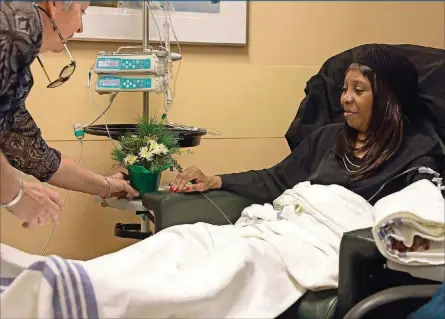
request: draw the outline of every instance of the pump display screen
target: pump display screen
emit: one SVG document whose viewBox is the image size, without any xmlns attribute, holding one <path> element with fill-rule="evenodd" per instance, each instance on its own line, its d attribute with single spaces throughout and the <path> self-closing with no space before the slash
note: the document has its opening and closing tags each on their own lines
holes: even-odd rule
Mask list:
<svg viewBox="0 0 445 319">
<path fill-rule="evenodd" d="M 96 84 L 96 90 L 101 92 L 105 92 L 138 91 L 143 92 L 153 90 L 163 90 L 159 83 L 158 79 L 153 80 L 152 76 L 148 76 L 136 75 L 133 76 L 129 75 L 99 75 Z"/>
<path fill-rule="evenodd" d="M 121 80 L 118 78 L 100 78 L 98 82 L 99 87 L 108 88 L 120 88 L 121 86 Z"/>
<path fill-rule="evenodd" d="M 117 58 L 115 59 L 98 59 L 97 64 L 97 68 L 105 68 L 118 69 L 120 68 L 121 60 Z"/>
<path fill-rule="evenodd" d="M 129 55 L 130 56 L 121 57 L 101 56 L 97 58 L 96 63 L 95 69 L 101 73 L 105 73 L 109 71 L 117 72 L 121 71 L 136 72 L 145 72 L 147 71 L 152 72 L 156 69 L 156 65 L 153 65 L 152 61 L 153 57 L 147 56 L 142 57 Z"/>
</svg>

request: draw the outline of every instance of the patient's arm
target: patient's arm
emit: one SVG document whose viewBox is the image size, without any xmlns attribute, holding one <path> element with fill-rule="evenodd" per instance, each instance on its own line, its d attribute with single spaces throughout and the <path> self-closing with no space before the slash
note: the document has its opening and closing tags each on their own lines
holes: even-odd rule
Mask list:
<svg viewBox="0 0 445 319">
<path fill-rule="evenodd" d="M 191 167 L 180 173 L 171 184 L 170 191 L 175 192 L 201 192 L 213 189 L 220 189 L 230 191 L 253 200 L 258 203 L 270 203 L 284 192 L 285 190 L 293 187 L 300 182 L 307 180 L 310 175 L 317 169 L 321 160 L 325 155 L 328 150 L 332 149 L 338 132 L 341 126 L 330 126 L 317 130 L 311 134 L 288 156 L 283 161 L 268 169 L 254 170 L 238 173 L 224 174 L 216 176 L 207 176 L 199 169 L 195 167 Z M 191 181 L 195 181 L 195 185 L 187 185 Z"/>
<path fill-rule="evenodd" d="M 327 132 L 323 130 L 318 130 L 309 136 L 288 156 L 283 161 L 268 169 L 256 170 L 238 173 L 220 175 L 222 183 L 221 189 L 231 191 L 243 196 L 253 199 L 259 203 L 270 203 L 284 192 L 285 190 L 293 187 L 298 183 L 306 180 L 313 170 L 318 164 L 325 153 L 332 145 L 332 136 L 328 133 L 332 131 L 330 128 Z"/>
</svg>

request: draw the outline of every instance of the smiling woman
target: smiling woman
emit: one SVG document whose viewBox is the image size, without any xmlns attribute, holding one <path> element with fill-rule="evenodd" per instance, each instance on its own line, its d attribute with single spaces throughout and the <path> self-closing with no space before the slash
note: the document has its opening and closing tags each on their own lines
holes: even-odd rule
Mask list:
<svg viewBox="0 0 445 319">
<path fill-rule="evenodd" d="M 435 176 L 419 173 L 416 168 L 423 166 L 439 172 L 444 159 L 439 143 L 428 136 L 421 133 L 412 121 L 412 114 L 416 112 L 418 87 L 418 78 L 415 66 L 404 55 L 387 45 L 376 45 L 366 51 L 354 61 L 346 71 L 341 101 L 346 121 L 342 124 L 333 124 L 322 127 L 305 138 L 283 161 L 268 169 L 212 176 L 208 176 L 196 167 L 189 168 L 180 173 L 172 184 L 171 191 L 199 192 L 211 189 L 220 189 L 227 190 L 251 199 L 258 203 L 270 203 L 287 189 L 291 189 L 300 182 L 308 181 L 314 184 L 329 185 L 334 184 L 342 186 L 358 194 L 373 203 L 382 197 L 404 188 L 419 179 L 431 179 Z"/>
<path fill-rule="evenodd" d="M 380 50 L 371 50 L 362 56 L 347 69 L 343 91 L 341 98 L 341 103 L 345 111 L 346 126 L 337 143 L 337 151 L 348 161 L 349 157 L 356 157 L 361 158 L 366 155 L 361 167 L 354 170 L 352 174 L 352 178 L 360 178 L 375 170 L 384 162 L 392 157 L 402 145 L 403 137 L 404 113 L 409 114 L 419 90 L 417 72 L 414 65 L 405 56 L 388 47 Z"/>
<path fill-rule="evenodd" d="M 373 96 L 373 87 L 371 81 L 373 78 L 372 69 L 354 62 L 347 70 L 341 100 L 341 104 L 343 105 L 345 118 L 349 126 L 357 130 L 358 138 L 364 140 L 372 112 Z"/>
</svg>

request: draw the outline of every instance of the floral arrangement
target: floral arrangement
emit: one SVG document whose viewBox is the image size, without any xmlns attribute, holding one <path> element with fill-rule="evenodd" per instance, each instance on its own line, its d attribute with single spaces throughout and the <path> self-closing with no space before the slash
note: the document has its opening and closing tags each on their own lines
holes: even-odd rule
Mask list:
<svg viewBox="0 0 445 319">
<path fill-rule="evenodd" d="M 178 141 L 178 133 L 168 128 L 163 121 L 153 118 L 144 117 L 138 120 L 137 131 L 135 134 L 129 134 L 121 137 L 118 145 L 112 152 L 112 157 L 116 165 L 125 168 L 132 166 L 141 166 L 154 173 L 160 172 L 168 168 L 172 171 L 176 168 L 178 171 L 182 171 L 182 168 L 174 156 L 181 154 L 181 150 Z"/>
</svg>

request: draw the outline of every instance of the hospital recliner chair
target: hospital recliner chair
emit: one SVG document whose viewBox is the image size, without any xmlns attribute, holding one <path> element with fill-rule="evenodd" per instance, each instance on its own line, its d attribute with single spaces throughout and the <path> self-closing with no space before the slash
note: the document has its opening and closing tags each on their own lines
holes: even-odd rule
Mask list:
<svg viewBox="0 0 445 319">
<path fill-rule="evenodd" d="M 372 237 L 371 229 L 361 229 L 344 234 L 340 247 L 339 278 L 338 289 L 319 291 L 310 291 L 278 317 L 282 319 L 311 318 L 344 318 L 351 310 L 353 315 L 362 314 L 372 318 L 404 318 L 427 301 L 426 295 L 406 299 L 400 298 L 402 306 L 399 301 L 381 302 L 383 297 L 378 293 L 389 292 L 391 288 L 409 285 L 425 285 L 438 284 L 445 281 L 442 276 L 445 272 L 444 268 L 424 269 L 398 269 L 397 265 L 389 264 L 379 252 Z M 366 46 L 375 44 L 366 44 L 345 51 L 328 59 L 323 65 L 318 73 L 309 79 L 305 90 L 306 96 L 300 104 L 298 111 L 285 136 L 292 151 L 306 136 L 319 127 L 344 120 L 341 106 L 339 102 L 345 71 L 352 61 Z M 235 194 L 223 191 L 211 191 L 206 193 L 207 198 L 200 194 L 179 194 L 162 191 L 143 195 L 142 203 L 144 207 L 152 213 L 147 215 L 155 223 L 156 232 L 174 225 L 202 222 L 218 225 L 228 224 L 227 220 L 214 204 L 223 211 L 231 223 L 235 223 L 244 208 L 255 202 Z M 413 61 L 419 71 L 419 82 L 422 90 L 420 103 L 423 108 L 422 129 L 445 145 L 445 50 L 414 45 L 395 45 Z M 116 229 L 121 237 L 125 237 L 125 230 L 132 232 L 141 226 L 117 224 Z M 139 238 L 142 239 L 150 235 L 141 233 Z M 379 307 L 368 307 L 370 303 Z M 134 234 L 128 237 L 135 238 Z"/>
</svg>

